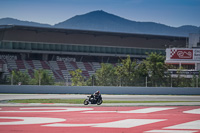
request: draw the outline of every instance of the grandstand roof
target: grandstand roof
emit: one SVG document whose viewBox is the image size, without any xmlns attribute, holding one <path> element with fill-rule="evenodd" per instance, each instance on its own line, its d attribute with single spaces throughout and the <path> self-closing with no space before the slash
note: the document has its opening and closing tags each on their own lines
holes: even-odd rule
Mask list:
<svg viewBox="0 0 200 133">
<path fill-rule="evenodd" d="M 68 44 L 89 45 L 98 46 L 127 47 L 131 47 L 148 48 L 163 49 L 171 47 L 186 47 L 186 41 L 189 39 L 186 37 L 166 36 L 160 35 L 135 34 L 131 33 L 120 33 L 114 32 L 94 31 L 88 30 L 66 29 L 53 28 L 37 27 L 26 26 L 10 25 L 3 25 L 1 26 L 0 27 L 0 41 L 15 41 L 30 42 L 49 43 Z"/>
<path fill-rule="evenodd" d="M 82 34 L 99 35 L 111 35 L 123 37 L 131 37 L 133 36 L 147 38 L 147 37 L 152 39 L 152 38 L 169 39 L 185 39 L 188 37 L 176 36 L 159 35 L 143 34 L 130 33 L 116 32 L 100 31 L 86 30 L 70 29 L 57 28 L 49 27 L 50 28 L 44 27 L 39 27 L 29 26 L 13 25 L 0 25 L 0 32 L 3 28 L 3 30 L 8 29 L 14 29 L 29 30 L 39 32 L 45 31 L 50 32 L 58 32 L 71 34 L 76 33 Z"/>
</svg>

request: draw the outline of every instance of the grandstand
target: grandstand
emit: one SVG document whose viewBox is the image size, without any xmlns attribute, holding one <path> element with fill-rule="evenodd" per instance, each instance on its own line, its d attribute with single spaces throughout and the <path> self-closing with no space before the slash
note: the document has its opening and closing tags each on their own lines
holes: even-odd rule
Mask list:
<svg viewBox="0 0 200 133">
<path fill-rule="evenodd" d="M 163 36 L 155 35 L 136 34 L 124 33 L 105 32 L 95 31 L 81 30 L 65 29 L 49 28 L 33 27 L 25 26 L 7 25 L 5 26 L 0 26 L 0 73 L 1 79 L 9 76 L 11 71 L 14 70 L 25 72 L 27 71 L 30 77 L 34 77 L 33 76 L 34 69 L 46 69 L 54 77 L 56 81 L 64 80 L 68 79 L 70 82 L 71 76 L 69 71 L 75 70 L 79 68 L 83 71 L 83 75 L 87 78 L 91 76 L 101 67 L 100 63 L 110 63 L 114 64 L 118 62 L 119 58 L 127 57 L 129 54 L 132 60 L 141 60 L 147 57 L 146 53 L 156 52 L 165 55 L 165 49 L 174 47 L 181 48 L 186 48 L 188 38 L 186 37 Z"/>
</svg>

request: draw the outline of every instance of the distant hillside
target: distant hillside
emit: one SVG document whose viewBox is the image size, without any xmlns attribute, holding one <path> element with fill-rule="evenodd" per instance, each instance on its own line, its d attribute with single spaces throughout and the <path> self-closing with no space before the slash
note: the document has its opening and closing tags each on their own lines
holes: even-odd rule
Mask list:
<svg viewBox="0 0 200 133">
<path fill-rule="evenodd" d="M 43 24 L 32 22 L 26 21 L 22 21 L 15 19 L 10 18 L 6 18 L 0 19 L 0 25 L 5 25 L 9 24 L 20 25 L 32 26 L 41 27 L 53 27 L 57 28 L 74 29 L 89 30 L 100 31 L 117 32 L 132 33 L 149 34 L 160 35 L 181 36 L 189 36 L 189 33 L 200 33 L 200 27 L 192 26 L 188 25 L 186 26 L 176 27 L 172 27 L 162 24 L 151 22 L 138 22 L 129 20 L 103 11 L 94 11 L 86 14 L 80 15 L 75 16 L 63 22 L 58 23 L 53 26 L 47 24 Z"/>
<path fill-rule="evenodd" d="M 78 15 L 67 20 L 63 22 L 56 24 L 55 27 L 60 28 L 82 29 L 93 30 L 103 31 L 120 32 L 133 33 L 150 34 L 163 35 L 182 36 L 188 36 L 190 32 L 191 33 L 197 33 L 200 31 L 200 27 L 192 26 L 173 27 L 172 27 L 165 25 L 152 22 L 141 22 L 131 21 L 112 14 L 107 13 L 103 11 L 95 11 L 82 15 Z"/>
<path fill-rule="evenodd" d="M 35 22 L 23 21 L 11 18 L 4 18 L 0 19 L 0 25 L 21 25 L 28 26 L 43 27 L 49 27 L 52 25 L 37 23 Z"/>
</svg>

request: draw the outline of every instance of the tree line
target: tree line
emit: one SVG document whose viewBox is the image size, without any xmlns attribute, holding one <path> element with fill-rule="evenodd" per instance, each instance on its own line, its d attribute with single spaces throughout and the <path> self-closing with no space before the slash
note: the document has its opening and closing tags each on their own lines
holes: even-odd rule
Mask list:
<svg viewBox="0 0 200 133">
<path fill-rule="evenodd" d="M 25 72 L 18 71 L 14 70 L 11 72 L 11 76 L 8 79 L 9 83 L 12 85 L 54 85 L 54 83 L 55 83 L 53 78 L 52 75 L 49 74 L 49 72 L 43 69 L 39 70 L 35 70 L 32 78 L 29 76 L 27 71 Z"/>
<path fill-rule="evenodd" d="M 121 59 L 121 61 L 115 66 L 111 64 L 107 63 L 102 63 L 100 69 L 96 71 L 96 73 L 88 79 L 86 80 L 82 74 L 82 70 L 78 69 L 70 72 L 72 76 L 72 86 L 132 86 L 145 87 L 143 86 L 150 87 L 195 87 L 200 86 L 200 75 L 196 76 L 197 75 L 193 75 L 193 78 L 186 78 L 179 73 L 182 70 L 178 68 L 177 77 L 172 77 L 172 76 L 168 71 L 168 69 L 172 67 L 172 66 L 165 64 L 165 56 L 155 53 L 150 53 L 152 54 L 148 54 L 148 57 L 139 63 L 137 61 L 131 60 L 130 55 L 129 57 L 128 55 L 126 59 Z"/>
<path fill-rule="evenodd" d="M 193 78 L 185 78 L 179 74 L 180 68 L 178 71 L 177 77 L 172 77 L 170 73 L 169 74 L 167 70 L 172 66 L 165 64 L 165 56 L 156 53 L 148 54 L 147 58 L 138 63 L 136 60 L 131 60 L 130 55 L 125 59 L 121 59 L 118 63 L 114 65 L 109 63 L 101 63 L 101 68 L 96 71 L 94 75 L 93 75 L 88 79 L 83 76 L 81 68 L 74 71 L 70 71 L 71 77 L 72 75 L 71 82 L 71 86 L 132 86 L 145 87 L 143 86 L 150 87 L 195 87 L 200 86 L 200 75 L 193 75 Z M 27 72 L 12 71 L 11 75 L 9 78 L 9 83 L 14 85 L 18 84 L 27 85 L 58 85 L 53 78 L 47 70 L 35 70 L 32 78 L 28 76 Z"/>
</svg>

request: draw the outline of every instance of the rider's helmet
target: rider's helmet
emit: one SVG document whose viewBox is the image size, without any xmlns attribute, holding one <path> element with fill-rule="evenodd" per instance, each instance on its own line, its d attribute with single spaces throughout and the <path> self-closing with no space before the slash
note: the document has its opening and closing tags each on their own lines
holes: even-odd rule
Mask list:
<svg viewBox="0 0 200 133">
<path fill-rule="evenodd" d="M 95 95 L 96 94 L 99 94 L 100 92 L 101 91 L 96 91 Z"/>
</svg>

